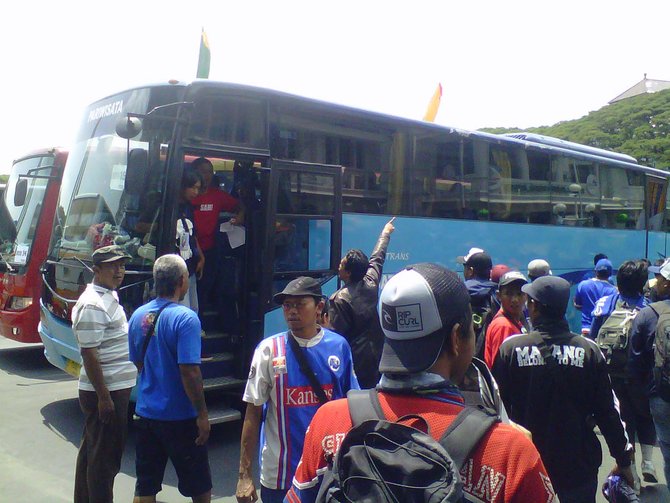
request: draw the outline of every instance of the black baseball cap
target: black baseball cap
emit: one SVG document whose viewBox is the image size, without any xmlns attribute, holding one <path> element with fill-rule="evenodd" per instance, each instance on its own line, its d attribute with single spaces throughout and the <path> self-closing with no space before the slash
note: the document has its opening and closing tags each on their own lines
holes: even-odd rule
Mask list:
<svg viewBox="0 0 670 503">
<path fill-rule="evenodd" d="M 528 295 L 534 301 L 548 307 L 558 313 L 565 313 L 570 296 L 570 283 L 566 280 L 557 276 L 543 276 L 530 283 L 521 287 L 522 291 Z"/>
<path fill-rule="evenodd" d="M 528 282 L 527 278 L 519 271 L 509 271 L 502 275 L 498 283 L 499 288 L 510 284 L 515 283 L 527 284 Z"/>
<path fill-rule="evenodd" d="M 321 299 L 322 297 L 322 292 L 320 283 L 314 278 L 302 276 L 291 281 L 286 285 L 283 291 L 274 295 L 273 299 L 275 303 L 282 304 L 287 297 L 292 296 L 290 297 L 310 296 Z"/>
<path fill-rule="evenodd" d="M 100 247 L 93 252 L 92 259 L 94 265 L 98 265 L 102 263 L 108 263 L 123 259 L 133 259 L 121 246 L 115 245 L 110 245 L 108 246 Z"/>
<path fill-rule="evenodd" d="M 384 344 L 379 367 L 380 373 L 393 374 L 404 374 L 420 372 L 429 369 L 438 358 L 446 336 L 443 329 L 469 309 L 470 298 L 467 289 L 456 273 L 436 264 L 428 263 L 420 263 L 406 268 L 389 279 L 381 292 L 378 307 L 379 318 L 384 334 Z"/>
<path fill-rule="evenodd" d="M 472 247 L 465 256 L 457 256 L 456 261 L 466 267 L 472 267 L 474 270 L 482 273 L 490 270 L 493 266 L 490 255 L 480 248 Z"/>
</svg>

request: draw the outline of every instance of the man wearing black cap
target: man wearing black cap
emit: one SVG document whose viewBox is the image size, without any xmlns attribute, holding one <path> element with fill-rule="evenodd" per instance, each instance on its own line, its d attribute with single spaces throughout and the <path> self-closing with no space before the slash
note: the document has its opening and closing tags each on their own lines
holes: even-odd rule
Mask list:
<svg viewBox="0 0 670 503">
<path fill-rule="evenodd" d="M 129 361 L 127 320 L 116 291 L 123 281 L 126 263 L 131 257 L 119 246 L 113 245 L 99 248 L 92 253 L 94 278 L 79 298 L 72 312 L 72 328 L 80 349 L 83 365 L 79 378 L 79 402 L 85 417 L 84 429 L 76 466 L 74 503 L 94 501 L 112 501 L 114 479 L 119 470 L 126 438 L 128 404 L 132 388 L 135 384 L 137 372 L 134 365 Z"/>
<path fill-rule="evenodd" d="M 491 368 L 500 346 L 507 338 L 513 335 L 527 332 L 528 328 L 524 310 L 526 303 L 526 296 L 522 291 L 522 286 L 528 283 L 526 278 L 520 271 L 509 271 L 500 278 L 498 286 L 498 299 L 501 304 L 501 308 L 495 315 L 486 329 L 484 359 L 489 368 Z"/>
<path fill-rule="evenodd" d="M 486 330 L 494 315 L 498 312 L 500 305 L 495 295 L 497 285 L 490 279 L 492 268 L 492 260 L 489 254 L 480 248 L 472 247 L 466 255 L 457 257 L 456 261 L 464 266 L 463 274 L 468 292 L 473 313 L 473 318 L 476 341 L 476 350 L 475 355 L 481 358 L 484 357 Z"/>
<path fill-rule="evenodd" d="M 399 421 L 427 432 L 438 440 L 464 407 L 464 398 L 456 384 L 461 381 L 472 360 L 474 349 L 474 336 L 468 291 L 457 274 L 434 264 L 416 264 L 398 273 L 387 282 L 380 296 L 379 317 L 385 336 L 380 368 L 382 375 L 376 396 L 380 407 L 387 421 Z M 555 494 L 538 452 L 526 436 L 509 424 L 495 423 L 466 457 L 461 476 L 468 501 L 505 502 L 554 502 Z M 293 503 L 314 502 L 324 474 L 352 425 L 348 400 L 335 400 L 318 410 L 306 434 L 302 458 L 286 501 Z"/>
<path fill-rule="evenodd" d="M 348 391 L 359 387 L 353 368 L 351 351 L 347 342 L 343 337 L 318 325 L 317 321 L 323 308 L 321 285 L 311 277 L 300 277 L 288 283 L 284 290 L 274 296 L 274 301 L 281 306 L 289 330 L 262 340 L 255 350 L 243 399 L 247 404 L 241 439 L 240 468 L 236 496 L 239 503 L 248 503 L 258 500 L 252 476 L 251 460 L 257 455 L 258 432 L 262 426 L 263 442 L 260 467 L 261 498 L 264 503 L 281 502 L 290 486 L 302 450 L 305 433 L 312 418 L 319 407 L 329 400 L 345 396 Z"/>
<path fill-rule="evenodd" d="M 528 308 L 534 331 L 528 334 L 510 337 L 501 346 L 493 367 L 493 374 L 499 384 L 502 398 L 511 419 L 529 430 L 546 466 L 561 502 L 595 502 L 598 469 L 603 459 L 599 442 L 593 430 L 597 424 L 607 443 L 611 454 L 617 463 L 615 470 L 621 473 L 632 487 L 634 482 L 631 467 L 631 447 L 622 423 L 609 379 L 605 360 L 599 348 L 591 340 L 570 332 L 565 316 L 570 294 L 570 283 L 560 277 L 545 276 L 523 286 L 522 291 L 528 295 Z"/>
</svg>

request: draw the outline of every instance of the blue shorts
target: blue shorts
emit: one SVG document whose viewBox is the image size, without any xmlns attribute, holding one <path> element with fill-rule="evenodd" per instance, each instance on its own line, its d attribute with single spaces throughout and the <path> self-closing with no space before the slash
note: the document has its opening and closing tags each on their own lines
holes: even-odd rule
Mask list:
<svg viewBox="0 0 670 503">
<path fill-rule="evenodd" d="M 175 469 L 178 479 L 178 491 L 186 497 L 195 497 L 208 492 L 212 489 L 211 475 L 206 446 L 199 446 L 194 443 L 198 435 L 198 430 L 195 418 L 177 421 L 163 421 L 140 418 L 135 422 L 136 440 L 136 496 L 153 496 L 160 492 L 167 460 L 170 459 Z"/>
</svg>

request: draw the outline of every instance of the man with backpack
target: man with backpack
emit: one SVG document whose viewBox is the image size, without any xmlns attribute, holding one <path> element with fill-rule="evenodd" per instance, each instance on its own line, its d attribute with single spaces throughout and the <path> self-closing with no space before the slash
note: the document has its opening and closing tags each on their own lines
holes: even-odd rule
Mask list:
<svg viewBox="0 0 670 503">
<path fill-rule="evenodd" d="M 664 468 L 666 484 L 670 484 L 670 345 L 666 335 L 670 326 L 670 260 L 666 260 L 662 265 L 649 267 L 650 272 L 654 273 L 656 278 L 655 288 L 659 297 L 666 299 L 652 304 L 642 309 L 633 322 L 629 347 L 628 376 L 631 383 L 638 388 L 638 408 L 649 412 L 653 419 L 655 430 L 664 460 Z M 658 481 L 655 469 L 651 460 L 653 441 L 646 445 L 641 443 L 642 459 L 642 474 L 645 481 L 652 482 Z"/>
<path fill-rule="evenodd" d="M 460 256 L 456 258 L 457 263 L 463 264 L 464 269 L 463 274 L 470 299 L 473 315 L 473 322 L 476 342 L 475 351 L 475 356 L 483 359 L 485 346 L 486 330 L 494 315 L 498 312 L 500 305 L 495 296 L 497 285 L 491 280 L 492 262 L 490 255 L 480 248 L 472 247 L 465 256 Z"/>
<path fill-rule="evenodd" d="M 544 276 L 521 288 L 527 294 L 529 312 L 534 330 L 528 334 L 509 337 L 501 346 L 493 367 L 493 374 L 499 384 L 501 396 L 511 420 L 529 429 L 562 503 L 595 503 L 598 482 L 597 477 L 602 460 L 601 448 L 593 428 L 597 425 L 605 439 L 621 473 L 632 487 L 630 447 L 613 395 L 603 355 L 592 341 L 570 331 L 565 315 L 570 295 L 570 283 L 564 279 L 554 276 Z"/>
<path fill-rule="evenodd" d="M 435 264 L 423 263 L 408 267 L 391 278 L 380 295 L 379 316 L 385 336 L 380 368 L 382 377 L 376 390 L 349 393 L 347 399 L 330 402 L 318 410 L 306 434 L 302 459 L 285 502 L 342 501 L 386 502 L 461 501 L 464 493 L 470 499 L 488 502 L 555 502 L 555 494 L 537 450 L 525 435 L 510 425 L 500 423 L 495 411 L 486 407 L 465 407 L 463 395 L 455 383 L 460 382 L 471 363 L 474 351 L 474 333 L 467 289 L 455 273 Z"/>
<path fill-rule="evenodd" d="M 644 460 L 650 461 L 651 447 L 655 443 L 656 435 L 652 418 L 644 401 L 641 389 L 628 378 L 626 367 L 628 363 L 629 347 L 633 324 L 641 309 L 647 305 L 647 301 L 642 292 L 648 276 L 648 266 L 645 260 L 629 260 L 621 264 L 617 273 L 617 284 L 620 292 L 602 298 L 597 302 L 593 312 L 594 320 L 591 329 L 591 335 L 605 356 L 613 389 L 620 403 L 622 419 L 625 423 L 629 439 L 634 444 L 636 436 L 642 447 Z M 633 473 L 635 480 L 634 488 L 639 494 L 640 486 L 640 479 L 634 464 Z M 643 477 L 649 480 L 652 475 L 643 462 Z"/>
</svg>

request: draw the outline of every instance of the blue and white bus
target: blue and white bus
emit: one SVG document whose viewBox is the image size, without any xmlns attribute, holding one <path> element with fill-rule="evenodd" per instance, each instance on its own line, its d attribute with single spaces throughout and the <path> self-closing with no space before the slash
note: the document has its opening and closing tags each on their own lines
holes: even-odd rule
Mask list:
<svg viewBox="0 0 670 503">
<path fill-rule="evenodd" d="M 528 136 L 519 138 L 467 131 L 345 107 L 260 88 L 208 81 L 188 83 L 173 82 L 128 90 L 93 103 L 87 110 L 65 169 L 50 252 L 43 269 L 45 286 L 41 304 L 40 334 L 49 362 L 76 375 L 81 360 L 71 328 L 70 311 L 91 275 L 87 267 L 95 247 L 110 243 L 121 243 L 132 256 L 120 297 L 128 315 L 151 297 L 151 268 L 156 256 L 174 251 L 176 212 L 181 175 L 190 160 L 203 156 L 212 161 L 221 186 L 240 199 L 245 209 L 245 233 L 233 245 L 221 235 L 218 282 L 222 287 L 213 307 L 200 312 L 206 334 L 204 351 L 212 357 L 202 366 L 207 389 L 239 393 L 245 380 L 251 353 L 260 338 L 284 329 L 282 313 L 272 302 L 272 295 L 298 275 L 318 277 L 327 293 L 337 289 L 337 268 L 342 253 L 353 247 L 370 252 L 384 223 L 394 214 L 397 218 L 384 269 L 386 278 L 410 263 L 432 261 L 457 269 L 455 258 L 474 246 L 486 249 L 496 262 L 523 270 L 532 258 L 546 258 L 554 273 L 576 282 L 593 267 L 592 258 L 598 252 L 607 253 L 615 265 L 626 259 L 667 255 L 667 173 L 638 165 L 633 158 L 593 148 Z M 573 328 L 578 329 L 578 312 L 574 312 Z"/>
</svg>

